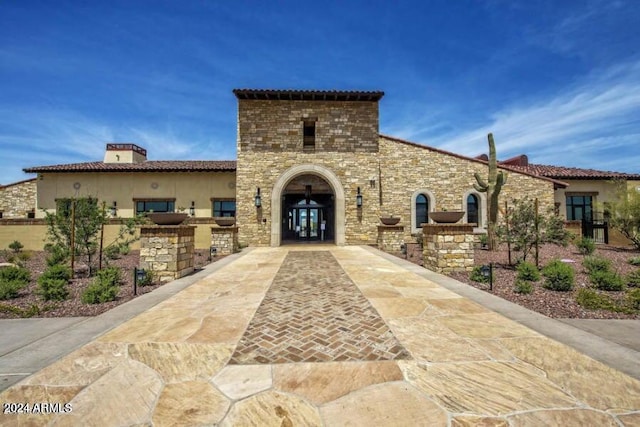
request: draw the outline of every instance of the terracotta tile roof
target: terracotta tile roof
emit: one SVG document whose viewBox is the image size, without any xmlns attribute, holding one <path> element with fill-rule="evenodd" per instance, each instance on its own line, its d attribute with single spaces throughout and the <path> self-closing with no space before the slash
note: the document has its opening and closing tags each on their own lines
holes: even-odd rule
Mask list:
<svg viewBox="0 0 640 427">
<path fill-rule="evenodd" d="M 465 160 L 485 164 L 488 162 L 478 157 L 474 158 L 465 156 L 437 148 L 416 143 L 385 135 L 379 134 L 380 137 L 391 141 L 409 145 L 424 149 L 459 158 Z M 563 188 L 568 187 L 567 183 L 554 179 L 554 178 L 541 175 L 528 171 L 516 169 L 516 167 L 509 165 L 503 165 L 499 164 L 498 168 L 519 173 L 548 181 L 553 182 L 555 187 Z"/>
<path fill-rule="evenodd" d="M 115 163 L 91 162 L 43 166 L 22 169 L 28 173 L 51 172 L 156 172 L 203 172 L 236 171 L 236 161 L 223 160 L 211 161 L 187 160 L 182 160 L 166 161 L 147 161 L 139 163 Z"/>
<path fill-rule="evenodd" d="M 300 100 L 323 101 L 379 101 L 384 95 L 384 91 L 351 91 L 329 90 L 284 90 L 262 89 L 234 89 L 233 92 L 238 99 L 253 100 Z"/>
<path fill-rule="evenodd" d="M 626 173 L 569 167 L 534 164 L 530 164 L 527 166 L 509 165 L 510 168 L 533 174 L 555 179 L 589 179 L 604 180 L 617 179 L 640 180 L 640 174 L 636 174 Z"/>
</svg>

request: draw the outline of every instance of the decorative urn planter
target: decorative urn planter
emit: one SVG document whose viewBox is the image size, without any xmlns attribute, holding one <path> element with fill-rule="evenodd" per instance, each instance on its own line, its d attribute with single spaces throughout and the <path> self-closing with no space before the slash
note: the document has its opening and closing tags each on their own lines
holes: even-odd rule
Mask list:
<svg viewBox="0 0 640 427">
<path fill-rule="evenodd" d="M 147 217 L 154 223 L 157 225 L 178 225 L 182 223 L 189 215 L 185 213 L 179 213 L 167 212 L 165 213 L 147 213 Z"/>
<path fill-rule="evenodd" d="M 214 220 L 217 225 L 224 227 L 230 226 L 234 225 L 236 220 L 235 217 L 215 217 Z"/>
<path fill-rule="evenodd" d="M 381 217 L 380 220 L 384 225 L 388 225 L 392 226 L 398 224 L 401 218 L 399 217 Z"/>
<path fill-rule="evenodd" d="M 456 223 L 463 218 L 465 211 L 439 211 L 437 212 L 429 212 L 429 216 L 434 222 L 439 223 Z"/>
</svg>

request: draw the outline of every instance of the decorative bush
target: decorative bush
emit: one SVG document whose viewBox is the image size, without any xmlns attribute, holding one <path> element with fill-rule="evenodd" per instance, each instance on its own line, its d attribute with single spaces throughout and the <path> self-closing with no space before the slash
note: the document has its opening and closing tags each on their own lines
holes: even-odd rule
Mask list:
<svg viewBox="0 0 640 427">
<path fill-rule="evenodd" d="M 69 281 L 72 276 L 71 269 L 64 265 L 55 265 L 47 268 L 43 273 L 38 279 L 38 284 L 42 280 L 53 279 Z"/>
<path fill-rule="evenodd" d="M 62 264 L 66 261 L 69 255 L 69 250 L 59 245 L 49 243 L 44 246 L 45 251 L 49 254 L 46 259 L 46 262 L 49 267 Z"/>
<path fill-rule="evenodd" d="M 483 283 L 489 283 L 489 277 L 485 277 L 482 273 L 481 270 L 481 266 L 474 266 L 472 271 L 470 275 L 470 279 L 476 282 Z"/>
<path fill-rule="evenodd" d="M 119 259 L 120 255 L 120 250 L 118 246 L 114 245 L 105 248 L 103 252 L 103 255 L 107 258 L 111 260 Z"/>
<path fill-rule="evenodd" d="M 633 271 L 628 274 L 625 281 L 627 286 L 640 288 L 640 269 Z"/>
<path fill-rule="evenodd" d="M 100 279 L 99 280 L 113 286 L 118 285 L 121 281 L 121 270 L 116 267 L 106 267 L 96 273 L 96 279 Z"/>
<path fill-rule="evenodd" d="M 624 286 L 623 280 L 617 273 L 610 271 L 600 271 L 598 270 L 593 272 L 589 276 L 591 281 L 597 288 L 601 290 L 612 291 L 619 291 L 623 290 Z"/>
<path fill-rule="evenodd" d="M 627 292 L 626 297 L 626 303 L 629 308 L 633 310 L 640 310 L 640 289 L 632 289 Z"/>
<path fill-rule="evenodd" d="M 615 310 L 615 305 L 611 299 L 608 296 L 600 294 L 593 289 L 583 288 L 578 291 L 576 298 L 577 303 L 581 306 L 585 308 L 594 310 L 598 309 Z"/>
<path fill-rule="evenodd" d="M 526 280 L 523 280 L 518 278 L 516 281 L 514 285 L 514 292 L 522 294 L 529 294 L 533 292 L 533 286 L 531 282 Z"/>
<path fill-rule="evenodd" d="M 145 270 L 144 273 L 144 277 L 140 280 L 137 281 L 137 285 L 140 286 L 148 286 L 153 285 L 154 277 L 153 272 L 151 271 Z"/>
<path fill-rule="evenodd" d="M 53 300 L 62 301 L 67 298 L 69 293 L 68 286 L 68 280 L 54 277 L 41 277 L 38 280 L 38 288 L 36 292 L 46 301 Z"/>
<path fill-rule="evenodd" d="M 119 245 L 119 251 L 121 255 L 125 255 L 125 256 L 129 254 L 131 250 L 130 245 L 127 243 L 123 243 Z"/>
<path fill-rule="evenodd" d="M 9 267 L 0 268 L 0 281 L 12 282 L 14 281 L 26 284 L 30 281 L 30 274 L 28 270 L 22 267 L 15 267 L 11 266 Z"/>
<path fill-rule="evenodd" d="M 558 260 L 552 260 L 543 268 L 542 273 L 545 278 L 543 286 L 548 289 L 556 291 L 568 291 L 572 289 L 574 285 L 574 272 L 571 266 Z"/>
<path fill-rule="evenodd" d="M 16 253 L 20 252 L 23 248 L 24 247 L 22 243 L 16 240 L 7 246 Z"/>
<path fill-rule="evenodd" d="M 593 239 L 587 237 L 583 237 L 576 242 L 576 246 L 581 254 L 586 255 L 590 255 L 594 252 L 596 247 Z"/>
<path fill-rule="evenodd" d="M 119 284 L 121 280 L 121 274 L 120 269 L 113 267 L 107 267 L 97 272 L 96 276 L 90 285 L 86 288 L 81 297 L 81 299 L 84 303 L 91 304 L 103 303 L 115 300 L 119 291 Z"/>
<path fill-rule="evenodd" d="M 517 279 L 525 281 L 537 281 L 541 279 L 540 273 L 537 267 L 531 263 L 527 262 L 522 262 L 516 267 L 517 273 Z"/>
<path fill-rule="evenodd" d="M 635 266 L 640 266 L 640 256 L 635 256 L 637 257 L 633 257 L 628 260 L 628 263 Z"/>
<path fill-rule="evenodd" d="M 20 290 L 28 284 L 22 282 L 14 281 L 7 281 L 0 279 L 0 300 L 5 300 L 17 297 Z"/>
<path fill-rule="evenodd" d="M 595 271 L 610 271 L 611 267 L 611 261 L 607 259 L 601 257 L 595 256 L 586 256 L 583 261 L 583 265 L 586 269 L 586 270 L 589 275 Z"/>
</svg>

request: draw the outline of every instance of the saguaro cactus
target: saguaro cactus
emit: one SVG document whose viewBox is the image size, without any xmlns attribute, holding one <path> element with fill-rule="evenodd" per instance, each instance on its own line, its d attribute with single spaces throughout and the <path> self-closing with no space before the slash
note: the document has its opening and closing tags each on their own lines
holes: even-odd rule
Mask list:
<svg viewBox="0 0 640 427">
<path fill-rule="evenodd" d="M 498 218 L 498 198 L 503 185 L 507 182 L 507 174 L 502 171 L 498 172 L 497 168 L 496 151 L 493 136 L 490 132 L 488 135 L 489 153 L 489 159 L 488 166 L 489 170 L 488 179 L 485 183 L 479 173 L 474 173 L 477 183 L 473 186 L 478 192 L 487 192 L 488 204 L 487 209 L 488 223 L 487 228 L 488 246 L 489 250 L 493 250 L 496 246 L 496 226 Z"/>
</svg>

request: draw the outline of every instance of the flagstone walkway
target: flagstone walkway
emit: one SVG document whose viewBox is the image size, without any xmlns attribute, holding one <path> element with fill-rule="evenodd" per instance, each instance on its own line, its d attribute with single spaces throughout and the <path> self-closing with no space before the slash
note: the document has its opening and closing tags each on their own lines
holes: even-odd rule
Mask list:
<svg viewBox="0 0 640 427">
<path fill-rule="evenodd" d="M 144 425 L 373 426 L 532 426 L 547 425 L 640 426 L 640 382 L 462 297 L 363 248 L 326 246 L 290 247 L 256 249 L 0 394 L 2 405 L 45 402 L 61 403 L 37 414 L 0 414 L 0 425 Z"/>
</svg>

